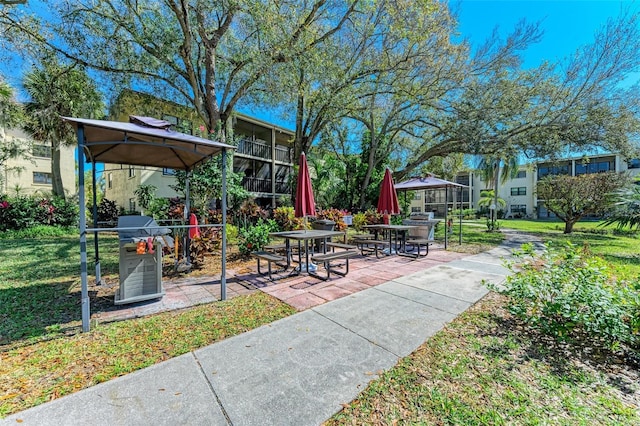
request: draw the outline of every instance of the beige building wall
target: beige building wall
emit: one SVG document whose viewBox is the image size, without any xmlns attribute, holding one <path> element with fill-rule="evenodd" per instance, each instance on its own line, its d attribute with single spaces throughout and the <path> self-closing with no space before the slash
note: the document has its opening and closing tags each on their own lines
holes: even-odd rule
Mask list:
<svg viewBox="0 0 640 426">
<path fill-rule="evenodd" d="M 538 162 L 520 166 L 518 177 L 510 179 L 504 183 L 500 183 L 498 192 L 500 197 L 506 201 L 505 215 L 509 217 L 520 216 L 532 218 L 537 218 L 539 211 L 539 201 L 536 196 L 535 190 L 537 185 L 539 168 L 550 166 L 566 166 L 568 173 L 574 176 L 580 173 L 580 169 L 602 163 L 607 163 L 614 170 L 618 172 L 627 173 L 632 177 L 640 174 L 640 159 L 626 159 L 622 156 L 617 154 L 606 154 L 584 157 L 570 158 L 553 163 Z M 472 172 L 464 174 L 469 176 L 469 195 L 471 208 L 477 209 L 481 191 L 488 189 L 486 183 L 482 181 L 479 173 Z M 425 191 L 415 191 L 410 207 L 412 212 L 426 212 L 430 211 L 429 205 L 425 205 L 427 198 Z"/>
<path fill-rule="evenodd" d="M 27 158 L 10 159 L 1 169 L 2 177 L 0 192 L 11 196 L 39 194 L 48 195 L 52 192 L 51 177 L 51 164 L 50 147 L 32 140 L 27 134 L 19 130 L 6 129 L 6 137 L 17 139 L 27 147 Z M 77 194 L 76 183 L 75 146 L 61 147 L 61 172 L 63 184 L 68 197 Z"/>
</svg>

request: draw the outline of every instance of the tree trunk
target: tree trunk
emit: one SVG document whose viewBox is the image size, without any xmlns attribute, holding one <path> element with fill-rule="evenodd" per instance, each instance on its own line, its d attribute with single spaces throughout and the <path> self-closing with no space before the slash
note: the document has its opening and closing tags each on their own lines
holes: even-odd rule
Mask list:
<svg viewBox="0 0 640 426">
<path fill-rule="evenodd" d="M 60 166 L 61 164 L 61 155 L 59 143 L 55 140 L 52 144 L 52 159 L 51 163 L 52 185 L 52 194 L 55 196 L 60 197 L 64 199 L 65 197 L 64 185 L 62 179 Z"/>
<path fill-rule="evenodd" d="M 574 225 L 579 220 L 567 220 L 569 221 L 565 221 L 565 228 L 563 233 L 565 234 L 569 234 L 572 233 Z"/>
</svg>

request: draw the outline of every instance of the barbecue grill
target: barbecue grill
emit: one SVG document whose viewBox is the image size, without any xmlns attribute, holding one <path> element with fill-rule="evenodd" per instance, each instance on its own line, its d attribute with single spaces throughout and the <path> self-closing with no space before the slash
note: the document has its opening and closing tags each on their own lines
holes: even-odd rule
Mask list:
<svg viewBox="0 0 640 426">
<path fill-rule="evenodd" d="M 115 305 L 124 304 L 159 298 L 165 294 L 162 285 L 162 253 L 163 239 L 171 239 L 166 235 L 171 232 L 169 228 L 159 226 L 153 218 L 146 216 L 139 216 L 122 216 L 118 218 L 118 232 L 120 243 L 119 270 L 120 286 L 115 295 Z"/>
</svg>

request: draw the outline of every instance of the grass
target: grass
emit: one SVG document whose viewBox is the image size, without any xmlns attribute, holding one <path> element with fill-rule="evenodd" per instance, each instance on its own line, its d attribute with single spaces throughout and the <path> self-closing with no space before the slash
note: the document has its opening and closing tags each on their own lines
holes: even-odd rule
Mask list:
<svg viewBox="0 0 640 426">
<path fill-rule="evenodd" d="M 78 327 L 80 319 L 80 310 L 78 305 L 80 298 L 80 285 L 79 272 L 80 268 L 79 237 L 66 235 L 54 237 L 4 239 L 0 245 L 0 346 L 27 339 L 34 341 L 63 334 Z M 103 274 L 112 274 L 118 272 L 118 240 L 116 236 L 100 236 L 101 263 Z M 93 248 L 93 239 L 89 239 L 88 247 Z"/>
<path fill-rule="evenodd" d="M 352 402 L 325 423 L 329 426 L 365 424 L 377 425 L 396 424 L 446 425 L 565 424 L 637 425 L 640 421 L 640 413 L 632 398 L 626 397 L 625 390 L 630 387 L 638 391 L 637 377 L 618 377 L 617 388 L 608 376 L 616 360 L 584 356 L 580 347 L 560 346 L 540 336 L 533 334 L 524 326 L 513 321 L 501 308 L 504 301 L 497 294 L 492 294 L 458 318 L 414 352 L 373 382 Z"/>
<path fill-rule="evenodd" d="M 620 278 L 625 279 L 640 277 L 640 253 L 638 249 L 640 241 L 640 233 L 628 231 L 618 231 L 615 226 L 602 227 L 599 221 L 579 222 L 575 225 L 574 230 L 571 234 L 563 234 L 564 223 L 559 221 L 508 220 L 500 222 L 503 228 L 515 229 L 537 235 L 545 242 L 551 241 L 556 244 L 563 244 L 569 241 L 580 246 L 585 245 L 594 253 L 602 257 L 611 264 Z"/>
</svg>

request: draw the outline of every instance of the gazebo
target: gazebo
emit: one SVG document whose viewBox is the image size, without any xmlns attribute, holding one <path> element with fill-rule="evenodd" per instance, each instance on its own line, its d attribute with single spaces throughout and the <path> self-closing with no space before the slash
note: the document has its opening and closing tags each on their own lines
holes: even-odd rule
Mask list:
<svg viewBox="0 0 640 426">
<path fill-rule="evenodd" d="M 110 163 L 186 170 L 188 177 L 193 168 L 215 155 L 222 155 L 222 244 L 221 299 L 226 299 L 226 160 L 227 150 L 236 148 L 230 145 L 171 130 L 169 122 L 148 117 L 130 116 L 130 122 L 121 122 L 65 117 L 61 117 L 73 126 L 77 133 L 78 147 L 78 174 L 80 215 L 79 220 L 81 267 L 81 288 L 82 328 L 84 332 L 89 331 L 90 323 L 90 304 L 88 292 L 87 255 L 86 239 L 88 232 L 94 232 L 95 238 L 96 270 L 96 280 L 100 281 L 100 267 L 98 257 L 98 232 L 106 229 L 88 228 L 84 206 L 86 205 L 84 185 L 85 161 L 93 163 L 93 178 L 94 192 L 93 208 L 94 220 L 96 215 L 95 200 L 95 163 Z M 186 191 L 185 214 L 189 211 L 189 188 L 187 179 Z"/>
<path fill-rule="evenodd" d="M 456 188 L 460 189 L 464 188 L 468 188 L 468 186 L 438 178 L 434 175 L 429 175 L 425 177 L 414 177 L 395 185 L 396 191 L 407 191 L 445 188 L 445 227 L 448 219 L 448 193 L 450 188 Z M 461 244 L 462 237 L 461 225 L 462 216 L 460 216 L 460 225 L 459 240 Z M 445 228 L 445 249 L 447 248 L 448 238 L 448 233 Z"/>
</svg>

